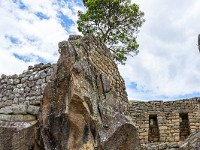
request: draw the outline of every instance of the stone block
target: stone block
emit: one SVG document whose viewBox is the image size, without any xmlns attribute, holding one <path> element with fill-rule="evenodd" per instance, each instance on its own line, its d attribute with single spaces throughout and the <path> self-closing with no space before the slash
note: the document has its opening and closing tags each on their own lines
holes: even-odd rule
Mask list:
<svg viewBox="0 0 200 150">
<path fill-rule="evenodd" d="M 164 121 L 166 120 L 162 119 L 157 121 L 159 122 L 157 123 L 162 124 L 166 122 Z"/>
<path fill-rule="evenodd" d="M 150 126 L 147 124 L 143 124 L 139 126 L 142 128 L 148 128 Z"/>
<path fill-rule="evenodd" d="M 174 148 L 178 148 L 179 147 L 178 144 L 174 143 L 167 144 L 169 145 L 167 146 L 172 149 L 169 149 L 172 150 L 173 147 Z M 177 149 L 173 149 L 175 150 Z"/>
<path fill-rule="evenodd" d="M 174 136 L 175 142 L 179 142 L 180 139 L 179 136 L 175 136 L 175 138 Z"/>
<path fill-rule="evenodd" d="M 13 103 L 12 107 L 14 115 L 15 114 L 26 114 L 27 112 L 27 105 L 14 105 Z"/>
<path fill-rule="evenodd" d="M 160 134 L 166 133 L 166 131 L 164 130 L 160 130 Z"/>
<path fill-rule="evenodd" d="M 159 150 L 159 149 L 158 145 L 149 145 L 147 149 L 148 150 Z"/>
<path fill-rule="evenodd" d="M 161 126 L 160 125 L 159 130 L 167 130 L 169 128 L 166 126 Z"/>
<path fill-rule="evenodd" d="M 18 104 L 19 100 L 17 97 L 15 99 L 14 97 L 13 104 Z"/>
<path fill-rule="evenodd" d="M 144 133 L 139 133 L 140 136 L 148 136 L 148 132 L 142 132 Z"/>
<path fill-rule="evenodd" d="M 4 107 L 0 109 L 0 114 L 9 114 L 13 113 L 12 107 L 10 106 L 6 106 L 8 107 Z"/>
<path fill-rule="evenodd" d="M 37 80 L 36 84 L 39 85 L 41 85 L 43 81 L 41 80 L 43 79 L 38 79 L 40 80 Z"/>
<path fill-rule="evenodd" d="M 27 113 L 35 115 L 37 115 L 39 110 L 39 107 L 35 106 L 29 105 L 27 111 Z"/>
<path fill-rule="evenodd" d="M 179 122 L 181 120 L 177 119 L 172 119 L 172 122 Z"/>
<path fill-rule="evenodd" d="M 166 137 L 160 137 L 160 142 L 165 142 L 166 141 Z"/>
<path fill-rule="evenodd" d="M 179 135 L 179 133 L 173 133 L 173 137 L 178 137 Z"/>
<path fill-rule="evenodd" d="M 40 73 L 37 73 L 36 75 L 35 73 L 34 80 L 37 80 L 41 78 L 41 74 Z"/>
<path fill-rule="evenodd" d="M 23 121 L 32 121 L 36 120 L 36 117 L 33 115 L 23 115 Z"/>
<path fill-rule="evenodd" d="M 0 120 L 3 121 L 10 121 L 11 119 L 11 115 L 0 114 Z"/>
<path fill-rule="evenodd" d="M 11 115 L 11 121 L 15 121 L 13 122 L 18 121 L 22 122 L 23 120 L 23 115 Z"/>
<path fill-rule="evenodd" d="M 159 150 L 165 150 L 167 148 L 167 144 L 165 143 L 163 144 L 159 144 Z"/>
<path fill-rule="evenodd" d="M 6 101 L 8 99 L 5 95 L 2 99 L 2 101 Z"/>
<path fill-rule="evenodd" d="M 175 142 L 174 137 L 170 137 L 166 139 L 170 142 L 174 142 L 174 140 Z"/>
</svg>

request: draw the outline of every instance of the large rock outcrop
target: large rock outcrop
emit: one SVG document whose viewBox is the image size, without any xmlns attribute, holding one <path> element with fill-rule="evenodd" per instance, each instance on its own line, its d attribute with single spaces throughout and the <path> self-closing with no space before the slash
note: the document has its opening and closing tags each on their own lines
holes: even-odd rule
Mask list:
<svg viewBox="0 0 200 150">
<path fill-rule="evenodd" d="M 182 142 L 182 144 L 180 146 L 179 150 L 200 150 L 200 130 L 198 131 L 197 132 L 190 135 L 186 141 Z"/>
<path fill-rule="evenodd" d="M 39 142 L 40 133 L 39 129 L 37 125 L 37 121 L 25 122 L 8 122 L 0 121 L 0 150 L 43 150 L 43 143 Z M 41 139 L 40 141 L 42 141 Z M 37 143 L 38 142 L 40 143 Z"/>
<path fill-rule="evenodd" d="M 44 92 L 44 97 L 41 103 L 39 114 L 39 124 L 44 144 L 44 148 L 48 150 L 139 150 L 140 146 L 138 134 L 135 126 L 132 120 L 128 115 L 126 109 L 127 99 L 124 82 L 119 73 L 116 65 L 113 61 L 107 48 L 100 40 L 89 34 L 85 37 L 77 36 L 70 36 L 68 41 L 64 41 L 58 44 L 61 51 L 61 54 L 57 64 L 57 70 L 54 77 L 54 81 L 48 83 Z M 103 62 L 107 65 L 100 66 Z"/>
</svg>

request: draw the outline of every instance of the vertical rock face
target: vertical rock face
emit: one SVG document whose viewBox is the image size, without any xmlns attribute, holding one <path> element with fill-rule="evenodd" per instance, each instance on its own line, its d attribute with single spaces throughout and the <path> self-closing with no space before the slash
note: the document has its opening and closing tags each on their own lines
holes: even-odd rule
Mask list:
<svg viewBox="0 0 200 150">
<path fill-rule="evenodd" d="M 41 134 L 36 134 L 37 126 L 36 121 L 28 122 L 4 122 L 0 121 L 0 150 L 43 150 L 44 145 L 43 147 L 42 143 L 36 143 L 35 137 L 37 136 L 35 135 L 39 135 Z M 36 139 L 39 140 L 39 139 L 40 138 Z"/>
<path fill-rule="evenodd" d="M 110 73 L 103 71 L 105 68 L 99 69 L 98 64 L 94 60 L 95 55 L 91 55 L 100 49 L 103 52 L 101 57 L 105 60 L 96 60 L 99 61 L 111 60 L 109 53 L 104 44 L 101 43 L 100 39 L 96 39 L 93 35 L 88 35 L 84 37 L 78 36 L 70 36 L 69 40 L 59 43 L 59 48 L 62 52 L 57 64 L 57 71 L 54 77 L 54 81 L 48 83 L 44 92 L 44 97 L 41 103 L 39 114 L 39 123 L 44 144 L 44 148 L 50 150 L 99 150 L 140 150 L 140 145 L 137 131 L 131 118 L 127 114 L 126 108 L 124 107 L 124 103 L 127 99 L 125 91 L 125 85 L 121 79 L 117 82 L 117 76 L 120 76 L 116 65 L 111 67 L 116 69 L 115 73 Z M 121 83 L 121 86 L 116 85 Z"/>
</svg>

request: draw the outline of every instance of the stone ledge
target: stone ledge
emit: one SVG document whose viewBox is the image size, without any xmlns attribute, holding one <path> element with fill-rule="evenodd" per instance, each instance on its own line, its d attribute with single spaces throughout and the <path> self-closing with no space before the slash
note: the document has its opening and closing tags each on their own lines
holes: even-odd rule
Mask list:
<svg viewBox="0 0 200 150">
<path fill-rule="evenodd" d="M 12 104 L 14 105 L 4 107 L 0 109 L 0 114 L 8 114 L 6 115 L 13 114 L 21 114 L 26 115 L 27 113 L 33 115 L 37 115 L 39 110 L 39 106 L 27 105 L 29 106 L 25 105 L 20 105 Z"/>
<path fill-rule="evenodd" d="M 17 128 L 18 130 L 30 127 L 31 126 L 36 124 L 37 123 L 36 119 L 35 121 L 23 122 L 14 122 L 0 121 L 0 128 Z"/>
<path fill-rule="evenodd" d="M 32 121 L 36 120 L 36 116 L 32 115 L 10 115 L 0 114 L 0 121 L 17 121 L 21 122 L 26 121 Z"/>
</svg>

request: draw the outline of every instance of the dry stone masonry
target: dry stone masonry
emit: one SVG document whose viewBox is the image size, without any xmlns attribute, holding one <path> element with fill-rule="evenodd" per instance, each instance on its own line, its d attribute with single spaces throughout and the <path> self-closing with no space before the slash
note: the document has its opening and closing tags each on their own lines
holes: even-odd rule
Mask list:
<svg viewBox="0 0 200 150">
<path fill-rule="evenodd" d="M 95 37 L 91 33 L 83 37 L 74 35 L 69 36 L 68 41 L 59 42 L 59 47 L 60 57 L 57 64 L 38 64 L 30 67 L 20 75 L 16 75 L 10 76 L 2 75 L 0 82 L 0 150 L 71 150 L 75 149 L 84 150 L 140 150 L 141 148 L 137 131 L 132 119 L 128 114 L 127 110 L 128 106 L 128 101 L 124 81 L 120 75 L 116 65 L 111 56 L 108 49 L 100 39 Z"/>
<path fill-rule="evenodd" d="M 29 66 L 27 71 L 26 69 L 22 74 L 18 75 L 15 75 L 17 74 L 11 76 L 1 75 L 0 82 L 0 121 L 31 121 L 36 120 L 40 104 L 41 99 L 42 100 L 43 96 L 43 92 L 46 85 L 48 81 L 51 81 L 51 77 L 54 71 L 56 66 L 55 64 L 51 65 L 50 63 L 46 64 L 37 64 L 33 66 Z"/>
<path fill-rule="evenodd" d="M 167 102 L 159 101 L 151 101 L 147 102 L 139 101 L 128 101 L 125 84 L 109 51 L 101 39 L 90 34 L 84 36 L 70 35 L 68 41 L 63 41 L 58 44 L 60 54 L 61 54 L 57 64 L 37 64 L 33 66 L 29 66 L 22 74 L 9 76 L 2 75 L 0 79 L 0 150 L 72 150 L 74 149 L 85 150 L 175 150 L 179 148 L 182 150 L 199 150 L 200 144 L 200 98 L 194 98 Z"/>
<path fill-rule="evenodd" d="M 140 141 L 143 146 L 152 143 L 165 143 L 170 145 L 173 147 L 178 147 L 181 141 L 186 140 L 190 134 L 194 133 L 200 129 L 200 98 L 193 98 L 189 99 L 165 102 L 161 101 L 151 101 L 147 102 L 139 101 L 130 101 L 130 105 L 129 110 L 133 119 L 135 122 L 139 133 Z"/>
</svg>

